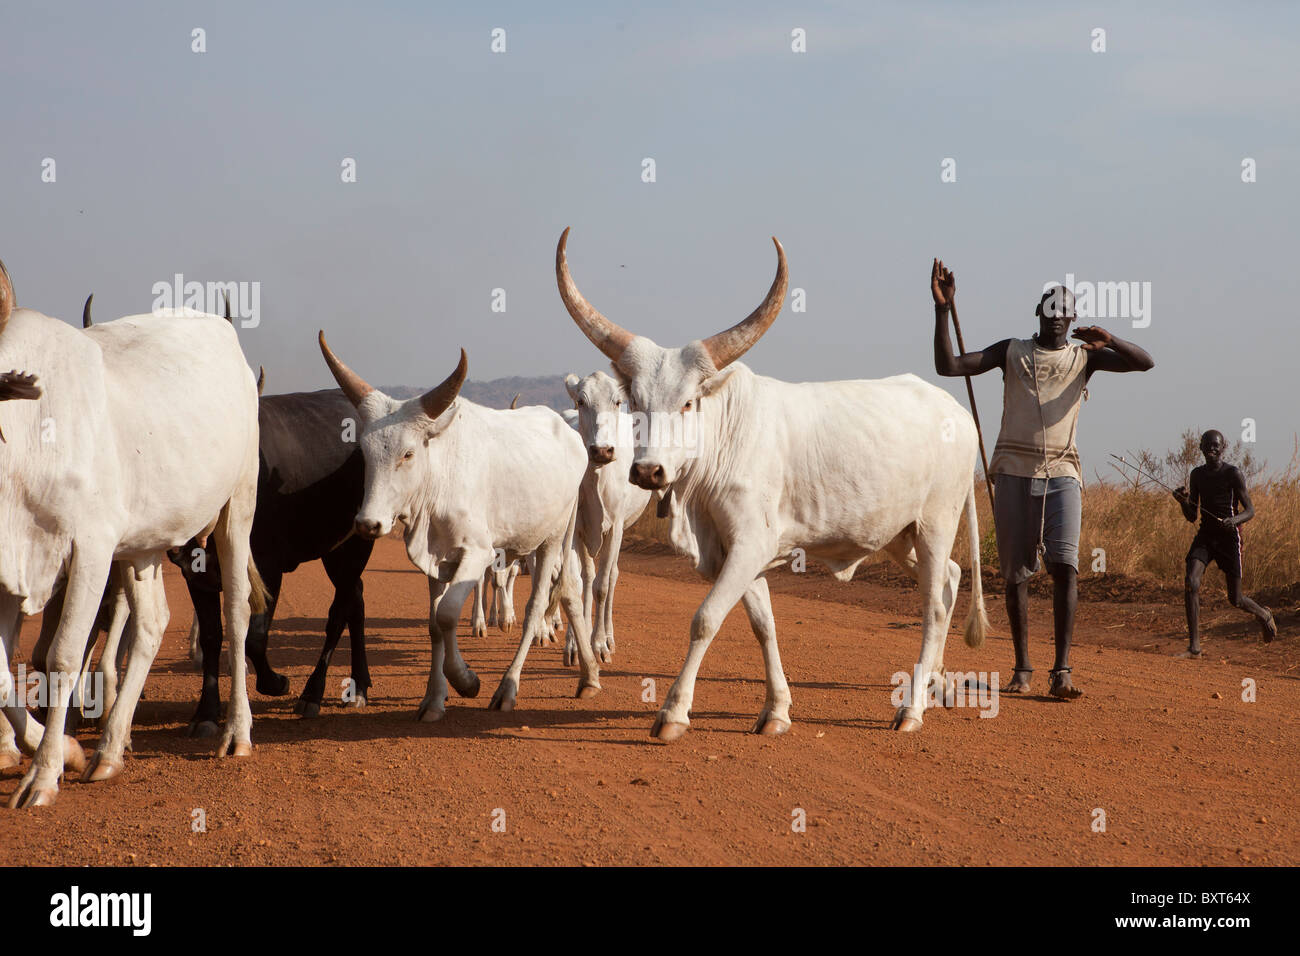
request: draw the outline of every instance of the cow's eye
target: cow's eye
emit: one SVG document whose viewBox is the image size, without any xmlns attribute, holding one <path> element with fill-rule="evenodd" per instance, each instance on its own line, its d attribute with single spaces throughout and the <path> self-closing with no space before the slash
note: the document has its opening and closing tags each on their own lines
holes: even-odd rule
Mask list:
<svg viewBox="0 0 1300 956">
<path fill-rule="evenodd" d="M 582 399 L 578 399 L 576 403 L 576 407 L 581 408 L 585 406 L 585 402 Z"/>
<path fill-rule="evenodd" d="M 403 463 L 409 461 L 413 459 L 415 454 L 413 450 L 407 450 L 403 455 L 401 460 Z"/>
<path fill-rule="evenodd" d="M 690 411 L 693 405 L 693 401 L 689 400 L 683 405 L 682 410 L 683 412 Z"/>
</svg>

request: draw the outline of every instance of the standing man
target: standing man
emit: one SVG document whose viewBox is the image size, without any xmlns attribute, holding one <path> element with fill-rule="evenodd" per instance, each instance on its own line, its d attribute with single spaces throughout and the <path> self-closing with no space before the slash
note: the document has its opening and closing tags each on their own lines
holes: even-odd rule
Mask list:
<svg viewBox="0 0 1300 956">
<path fill-rule="evenodd" d="M 1216 429 L 1203 434 L 1199 445 L 1206 463 L 1192 470 L 1188 487 L 1179 487 L 1173 494 L 1188 521 L 1194 523 L 1199 515 L 1202 522 L 1186 557 L 1185 604 L 1189 638 L 1188 650 L 1178 655 L 1182 658 L 1199 658 L 1202 652 L 1199 635 L 1199 589 L 1203 574 L 1211 560 L 1225 573 L 1228 596 L 1232 605 L 1254 615 L 1260 623 L 1264 641 L 1270 642 L 1277 636 L 1277 629 L 1272 614 L 1242 592 L 1242 540 L 1239 526 L 1254 518 L 1254 508 L 1242 474 L 1237 467 L 1222 461 L 1227 444 L 1224 436 Z"/>
<path fill-rule="evenodd" d="M 1030 339 L 1004 339 L 986 349 L 955 356 L 950 342 L 948 315 L 955 297 L 955 276 L 937 258 L 932 265 L 931 290 L 935 306 L 934 364 L 939 375 L 951 377 L 977 375 L 997 368 L 1004 374 L 1004 404 L 1001 426 L 989 471 L 995 478 L 995 521 L 1000 568 L 1006 584 L 1006 600 L 1015 653 L 1015 673 L 1005 692 L 1027 692 L 1032 674 L 1028 635 L 1028 580 L 1039 568 L 1039 550 L 1044 553 L 1047 569 L 1054 582 L 1055 663 L 1050 672 L 1049 694 L 1069 700 L 1083 695 L 1072 683 L 1069 659 L 1077 597 L 1078 544 L 1081 515 L 1081 469 L 1076 444 L 1077 419 L 1088 380 L 1095 371 L 1125 372 L 1150 370 L 1154 363 L 1146 351 L 1095 326 L 1077 328 L 1072 335 L 1083 344 L 1070 344 L 1067 334 L 1075 315 L 1074 294 L 1058 285 L 1044 292 L 1035 310 L 1040 330 Z"/>
</svg>

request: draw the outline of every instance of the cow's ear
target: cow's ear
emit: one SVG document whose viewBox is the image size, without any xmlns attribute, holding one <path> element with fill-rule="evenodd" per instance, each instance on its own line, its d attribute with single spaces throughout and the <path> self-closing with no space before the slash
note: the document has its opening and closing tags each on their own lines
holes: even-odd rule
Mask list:
<svg viewBox="0 0 1300 956">
<path fill-rule="evenodd" d="M 565 387 L 571 399 L 576 403 L 578 399 L 577 387 L 580 381 L 578 377 L 573 373 L 569 373 L 565 379 Z"/>
<path fill-rule="evenodd" d="M 449 426 L 459 413 L 459 402 L 455 402 L 435 420 L 427 420 L 425 435 L 425 443 L 437 436 Z"/>
<path fill-rule="evenodd" d="M 725 385 L 735 370 L 735 366 L 730 366 L 709 376 L 701 382 L 700 389 L 701 396 L 707 396 L 712 394 Z"/>
</svg>

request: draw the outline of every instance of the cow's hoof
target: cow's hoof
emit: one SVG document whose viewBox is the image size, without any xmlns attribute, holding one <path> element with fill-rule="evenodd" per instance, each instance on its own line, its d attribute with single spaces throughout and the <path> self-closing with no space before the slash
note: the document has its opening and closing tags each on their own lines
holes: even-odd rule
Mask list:
<svg viewBox="0 0 1300 956">
<path fill-rule="evenodd" d="M 671 742 L 681 739 L 689 729 L 689 724 L 685 723 L 664 720 L 662 716 L 658 716 L 650 732 L 650 736 L 665 742 Z"/>
<path fill-rule="evenodd" d="M 88 783 L 109 781 L 115 779 L 121 775 L 124 769 L 124 764 L 120 761 L 113 761 L 105 759 L 99 751 L 95 751 L 91 756 L 86 768 L 81 775 L 82 782 Z"/>
<path fill-rule="evenodd" d="M 578 654 L 576 649 L 576 645 L 570 642 L 566 642 L 563 654 L 563 662 L 565 666 L 571 667 L 576 665 L 578 661 Z"/>
<path fill-rule="evenodd" d="M 511 634 L 515 629 L 517 622 L 513 619 L 512 619 L 505 622 L 500 628 L 503 634 Z"/>
<path fill-rule="evenodd" d="M 218 736 L 220 732 L 219 724 L 215 721 L 209 720 L 191 722 L 188 728 L 188 736 L 195 738 L 209 738 Z"/>
<path fill-rule="evenodd" d="M 916 718 L 908 717 L 900 717 L 895 720 L 892 725 L 892 729 L 901 732 L 914 732 L 919 731 L 922 727 L 922 722 Z"/>
<path fill-rule="evenodd" d="M 232 741 L 228 748 L 223 752 L 224 756 L 239 758 L 252 756 L 253 752 L 253 748 L 251 742 L 247 741 Z"/>
<path fill-rule="evenodd" d="M 448 681 L 456 690 L 459 695 L 465 698 L 475 698 L 479 694 L 481 687 L 481 681 L 477 674 L 472 671 L 468 671 L 468 678 L 457 682 L 457 680 L 448 675 Z"/>
<path fill-rule="evenodd" d="M 294 712 L 302 718 L 313 718 L 318 717 L 320 713 L 321 705 L 319 701 L 312 701 L 300 699 L 295 703 Z"/>
<path fill-rule="evenodd" d="M 506 677 L 497 688 L 489 704 L 489 709 L 507 712 L 515 710 L 517 689 L 515 682 Z"/>
<path fill-rule="evenodd" d="M 256 683 L 256 691 L 263 696 L 278 697 L 287 695 L 290 690 L 290 682 L 287 676 L 273 673 L 265 677 L 259 676 Z"/>
<path fill-rule="evenodd" d="M 584 681 L 580 682 L 575 697 L 578 699 L 589 699 L 598 695 L 602 689 L 599 683 Z"/>
<path fill-rule="evenodd" d="M 43 788 L 23 787 L 12 796 L 8 803 L 9 809 L 23 809 L 39 807 L 46 807 L 54 805 L 57 799 L 57 789 L 51 788 Z"/>
<path fill-rule="evenodd" d="M 83 772 L 87 765 L 87 757 L 81 745 L 74 738 L 64 737 L 64 764 L 65 770 L 74 774 Z"/>
<path fill-rule="evenodd" d="M 19 766 L 21 762 L 21 753 L 15 749 L 0 751 L 0 770 L 7 769 Z"/>
<path fill-rule="evenodd" d="M 357 693 L 351 702 L 351 706 L 355 708 L 364 708 L 369 704 L 365 693 Z"/>
<path fill-rule="evenodd" d="M 417 712 L 417 721 L 424 723 L 433 723 L 442 720 L 445 716 L 445 709 L 441 707 L 423 706 Z"/>
<path fill-rule="evenodd" d="M 487 631 L 486 626 L 479 624 L 472 625 L 472 638 L 487 637 Z"/>
<path fill-rule="evenodd" d="M 762 715 L 756 722 L 751 732 L 759 735 L 771 737 L 786 733 L 791 728 L 791 723 L 784 719 Z"/>
</svg>

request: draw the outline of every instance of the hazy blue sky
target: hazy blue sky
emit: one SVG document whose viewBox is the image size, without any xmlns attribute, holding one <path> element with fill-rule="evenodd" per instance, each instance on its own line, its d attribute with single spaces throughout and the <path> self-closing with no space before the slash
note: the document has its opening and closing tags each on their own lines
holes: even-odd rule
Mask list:
<svg viewBox="0 0 1300 956">
<path fill-rule="evenodd" d="M 339 354 L 372 382 L 422 384 L 443 378 L 464 345 L 473 378 L 589 371 L 606 364 L 568 319 L 555 290 L 552 254 L 561 229 L 571 224 L 570 261 L 583 293 L 613 320 L 669 346 L 712 333 L 744 316 L 765 294 L 775 267 L 770 234 L 781 238 L 808 312 L 785 312 L 747 360 L 757 371 L 792 380 L 874 377 L 910 370 L 934 381 L 928 269 L 937 254 L 957 271 L 959 309 L 969 347 L 1034 331 L 1033 307 L 1043 283 L 1066 278 L 1152 283 L 1151 326 L 1100 322 L 1151 351 L 1158 367 L 1145 375 L 1095 377 L 1079 430 L 1086 472 L 1103 471 L 1106 451 L 1173 445 L 1183 427 L 1218 427 L 1235 439 L 1246 416 L 1258 420 L 1258 450 L 1275 466 L 1287 460 L 1299 429 L 1297 218 L 1300 208 L 1300 12 L 1284 4 L 1070 4 L 748 4 L 546 3 L 490 4 L 6 3 L 0 13 L 1 251 L 21 303 L 74 322 L 92 290 L 100 321 L 151 308 L 153 284 L 182 272 L 188 280 L 260 282 L 262 325 L 240 332 L 250 363 L 266 365 L 270 392 L 332 385 L 313 339 L 322 326 Z M 1000 411 L 1000 375 L 976 386 L 991 449 Z M 356 158 L 358 182 L 340 182 L 342 158 Z M 506 30 L 507 53 L 489 52 L 494 27 Z M 957 160 L 957 182 L 939 181 L 944 157 Z M 655 158 L 658 182 L 641 182 L 642 158 Z M 807 53 L 791 52 L 792 29 L 807 30 Z M 1258 182 L 1241 182 L 1242 158 L 1256 160 Z M 1093 28 L 1106 29 L 1107 53 L 1091 53 Z M 207 53 L 190 52 L 193 28 L 206 30 Z M 506 289 L 507 312 L 491 312 L 491 291 Z M 44 158 L 56 159 L 57 182 L 41 182 Z"/>
</svg>

